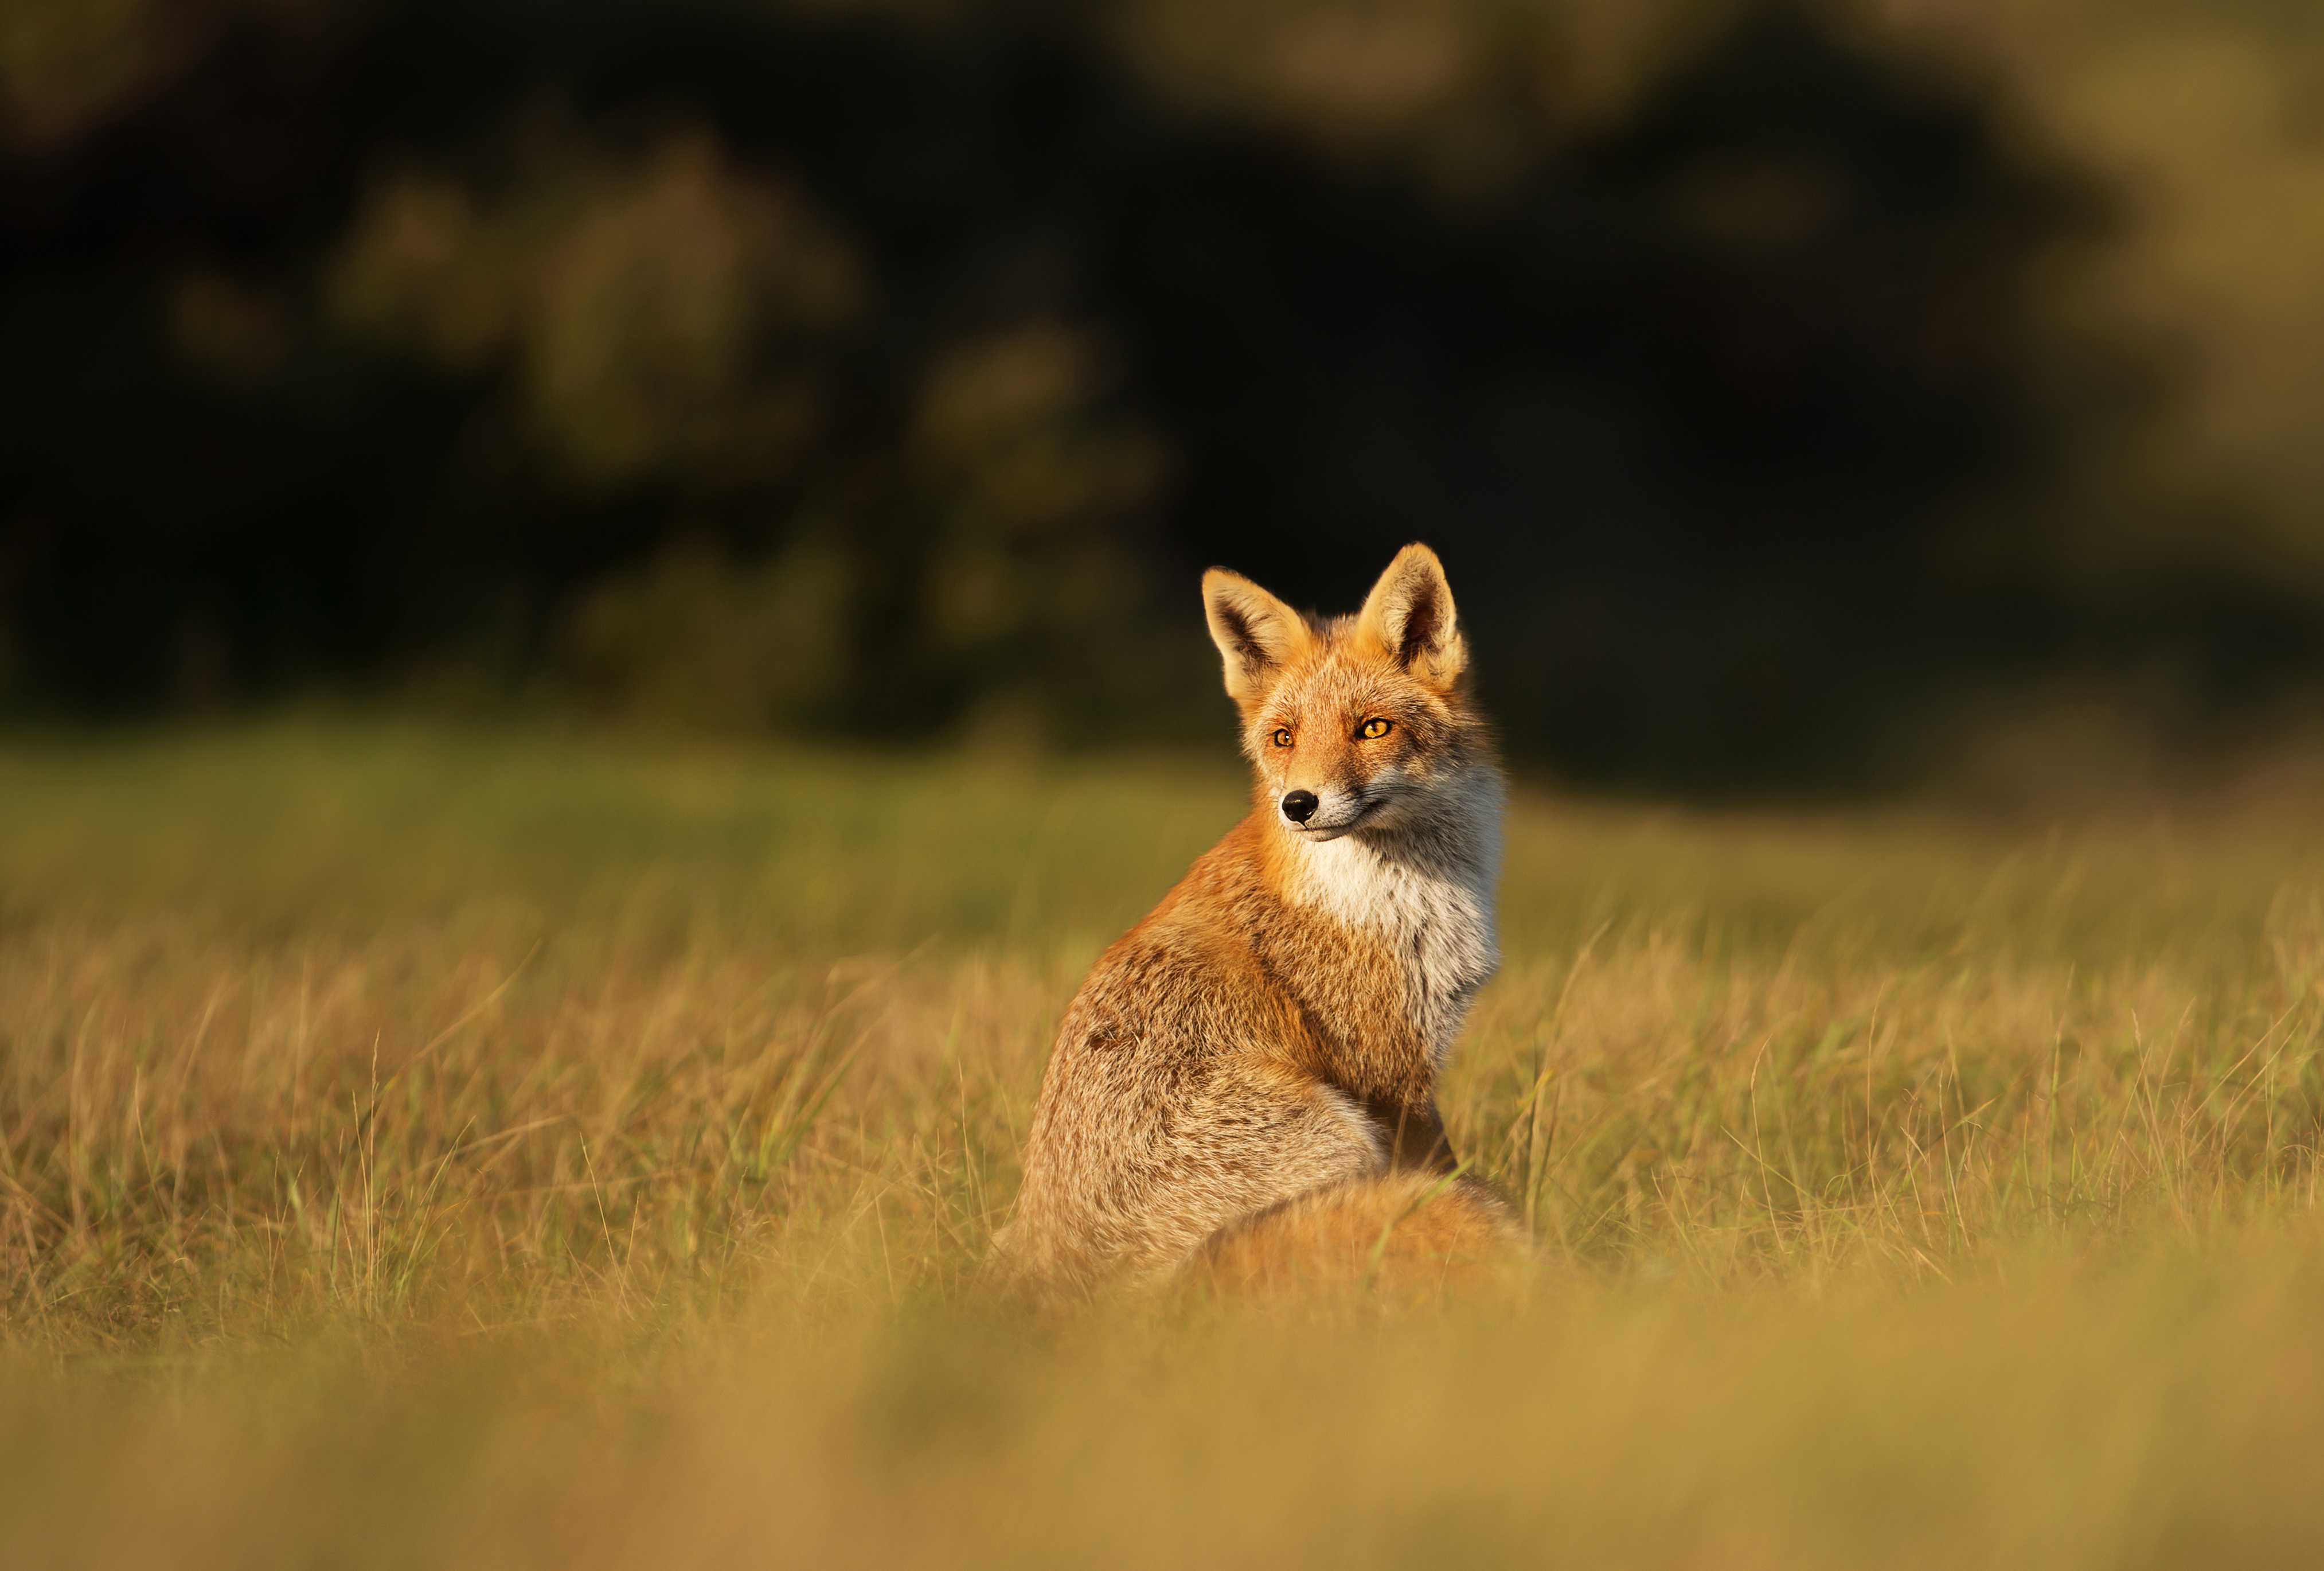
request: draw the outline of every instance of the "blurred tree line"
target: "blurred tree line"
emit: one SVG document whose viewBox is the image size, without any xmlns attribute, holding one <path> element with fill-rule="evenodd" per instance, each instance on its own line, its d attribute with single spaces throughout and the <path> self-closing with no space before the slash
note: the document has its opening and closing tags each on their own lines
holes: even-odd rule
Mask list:
<svg viewBox="0 0 2324 1571">
<path fill-rule="evenodd" d="M 977 734 L 1071 743 L 1199 735 L 1221 724 L 1193 578 L 1215 560 L 1327 610 L 1350 606 L 1397 544 L 1425 538 L 1445 553 L 1511 746 L 1580 776 L 1694 786 L 1850 781 L 1913 756 L 1907 742 L 1966 696 L 2070 678 L 2120 679 L 2197 717 L 2270 704 L 2318 674 L 2324 319 L 2300 261 L 2324 262 L 2323 162 L 2297 110 L 2323 51 L 2301 13 L 2148 5 L 2098 30 L 2075 8 L 1540 0 L 13 0 L 0 35 L 0 705 L 21 715 L 130 716 L 328 692 L 573 704 L 687 726 L 907 738 Z"/>
</svg>

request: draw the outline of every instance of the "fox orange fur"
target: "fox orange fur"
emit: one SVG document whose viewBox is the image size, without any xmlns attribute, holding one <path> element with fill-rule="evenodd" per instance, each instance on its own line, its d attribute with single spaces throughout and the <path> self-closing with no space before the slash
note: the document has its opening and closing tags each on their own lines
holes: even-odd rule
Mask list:
<svg viewBox="0 0 2324 1571">
<path fill-rule="evenodd" d="M 1494 914 L 1504 785 L 1482 724 L 1467 696 L 1468 652 L 1440 561 L 1427 547 L 1400 551 L 1356 615 L 1325 622 L 1303 616 L 1247 578 L 1214 568 L 1203 580 L 1205 611 L 1257 778 L 1252 811 L 1094 966 L 1066 1013 L 1038 1099 L 1014 1216 L 994 1242 L 998 1265 L 1010 1275 L 1049 1282 L 1159 1281 L 1190 1267 L 1237 1283 L 1323 1271 L 1378 1271 L 1383 1261 L 1508 1252 L 1516 1226 L 1488 1189 L 1459 1177 L 1434 1102 L 1434 1084 L 1473 997 L 1498 965 Z"/>
</svg>

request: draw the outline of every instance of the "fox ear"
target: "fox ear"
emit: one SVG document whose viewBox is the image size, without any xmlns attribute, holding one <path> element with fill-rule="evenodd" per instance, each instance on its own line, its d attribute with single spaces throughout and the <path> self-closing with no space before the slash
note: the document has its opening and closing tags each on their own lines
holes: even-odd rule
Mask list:
<svg viewBox="0 0 2324 1571">
<path fill-rule="evenodd" d="M 1288 663 L 1308 647 L 1311 636 L 1303 619 L 1283 601 L 1241 576 L 1219 568 L 1205 572 L 1202 586 L 1208 629 L 1223 659 L 1225 688 L 1238 705 L 1249 705 L 1264 691 L 1270 670 Z"/>
<path fill-rule="evenodd" d="M 1377 640 L 1393 660 L 1416 677 L 1441 689 L 1450 689 L 1466 669 L 1468 657 L 1449 586 L 1438 558 L 1429 547 L 1416 542 L 1400 550 L 1370 594 L 1358 618 L 1358 627 Z"/>
</svg>

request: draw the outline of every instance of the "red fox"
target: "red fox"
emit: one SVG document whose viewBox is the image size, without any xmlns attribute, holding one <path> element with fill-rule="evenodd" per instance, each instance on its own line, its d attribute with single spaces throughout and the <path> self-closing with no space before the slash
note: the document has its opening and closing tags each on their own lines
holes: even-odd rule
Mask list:
<svg viewBox="0 0 2324 1571">
<path fill-rule="evenodd" d="M 1374 1273 L 1397 1261 L 1508 1256 L 1517 1226 L 1491 1192 L 1459 1175 L 1434 1099 L 1434 1083 L 1475 993 L 1498 966 L 1494 913 L 1504 784 L 1482 723 L 1466 698 L 1467 649 L 1439 559 L 1419 543 L 1399 552 L 1354 617 L 1310 619 L 1243 577 L 1214 568 L 1203 579 L 1205 613 L 1256 776 L 1253 810 L 1097 963 L 1067 1011 L 1038 1099 L 1014 1216 L 995 1238 L 996 1264 L 1006 1275 L 1055 1283 L 1158 1282 L 1190 1270 L 1235 1283 L 1287 1275 Z"/>
</svg>

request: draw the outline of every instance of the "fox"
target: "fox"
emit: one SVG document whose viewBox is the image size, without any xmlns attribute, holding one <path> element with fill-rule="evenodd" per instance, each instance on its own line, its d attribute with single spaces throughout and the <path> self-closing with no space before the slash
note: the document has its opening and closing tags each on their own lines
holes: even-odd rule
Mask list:
<svg viewBox="0 0 2324 1571">
<path fill-rule="evenodd" d="M 1202 578 L 1203 605 L 1254 776 L 1251 809 L 1091 971 L 1064 1014 L 1032 1114 L 1014 1212 L 993 1240 L 993 1265 L 1005 1280 L 1082 1289 L 1204 1280 L 1231 1289 L 1509 1258 L 1523 1234 L 1507 1206 L 1453 1158 L 1434 1090 L 1473 999 L 1499 966 L 1495 909 L 1506 784 L 1484 721 L 1471 698 L 1468 645 L 1439 557 L 1417 542 L 1398 552 L 1353 616 L 1305 616 L 1249 578 L 1216 567 Z"/>
</svg>

